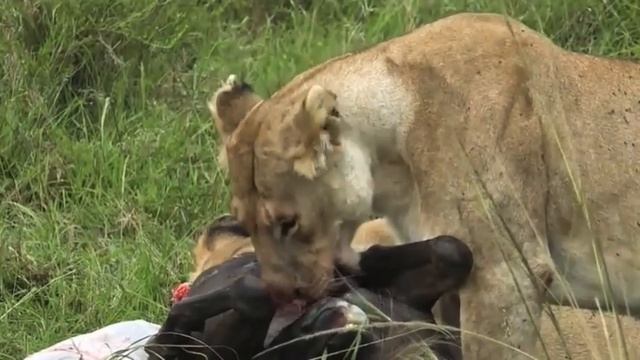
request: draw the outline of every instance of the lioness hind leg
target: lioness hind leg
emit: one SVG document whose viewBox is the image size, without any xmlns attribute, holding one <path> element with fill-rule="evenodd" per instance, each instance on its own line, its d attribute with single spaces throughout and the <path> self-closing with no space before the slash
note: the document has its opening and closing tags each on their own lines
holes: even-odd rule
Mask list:
<svg viewBox="0 0 640 360">
<path fill-rule="evenodd" d="M 508 359 L 545 358 L 544 353 L 539 353 L 540 347 L 536 347 L 539 338 L 537 329 L 540 329 L 543 299 L 541 294 L 539 281 L 528 274 L 523 270 L 518 269 L 513 265 L 510 270 L 506 262 L 499 262 L 474 272 L 468 281 L 466 286 L 460 291 L 462 340 L 463 352 L 466 359 Z M 546 275 L 545 274 L 535 274 L 538 278 Z"/>
</svg>

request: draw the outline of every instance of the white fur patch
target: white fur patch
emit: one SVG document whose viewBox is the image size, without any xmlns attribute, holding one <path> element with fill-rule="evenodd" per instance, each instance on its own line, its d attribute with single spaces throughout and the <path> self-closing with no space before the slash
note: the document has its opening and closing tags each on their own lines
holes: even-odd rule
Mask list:
<svg viewBox="0 0 640 360">
<path fill-rule="evenodd" d="M 230 74 L 224 83 L 224 86 L 226 86 L 228 90 L 232 88 L 240 85 L 240 82 L 238 82 L 237 77 L 235 74 Z"/>
<path fill-rule="evenodd" d="M 293 168 L 296 173 L 308 179 L 312 179 L 316 178 L 318 173 L 317 166 L 317 161 L 311 156 L 307 156 L 302 158 L 294 160 Z"/>
<path fill-rule="evenodd" d="M 222 145 L 219 150 L 218 156 L 217 158 L 218 164 L 221 170 L 225 171 L 223 172 L 228 172 L 228 164 L 226 148 Z"/>
<path fill-rule="evenodd" d="M 388 158 L 404 158 L 404 127 L 413 120 L 413 112 L 414 94 L 402 81 L 389 74 L 383 60 L 354 65 L 347 73 L 337 73 L 326 79 L 324 85 L 337 94 L 337 109 L 341 116 L 340 135 L 343 157 L 340 171 L 344 184 L 340 184 L 336 195 L 345 204 L 343 217 L 351 219 L 372 214 L 373 195 L 378 190 L 375 181 L 393 181 L 394 177 L 373 179 L 373 169 L 381 165 L 380 162 Z M 414 196 L 412 189 L 398 188 L 394 198 L 400 199 Z M 381 208 L 382 215 L 395 215 L 396 209 L 392 207 Z M 420 225 L 402 221 L 397 222 L 414 229 Z M 401 233 L 411 233 L 408 229 L 402 229 Z M 394 186 L 380 186 L 389 190 Z"/>
<path fill-rule="evenodd" d="M 331 189 L 334 199 L 334 203 L 341 212 L 340 217 L 350 220 L 357 220 L 366 219 L 371 213 L 373 194 L 373 183 L 371 175 L 370 166 L 371 162 L 369 157 L 359 144 L 349 139 L 345 139 L 342 143 L 340 150 L 332 158 L 332 167 L 323 179 Z"/>
<path fill-rule="evenodd" d="M 219 93 L 217 91 L 210 99 L 207 103 L 207 105 L 211 115 L 216 119 L 220 119 L 217 109 L 216 103 L 216 99 Z"/>
<path fill-rule="evenodd" d="M 234 88 L 241 85 L 239 81 L 238 82 L 238 77 L 234 74 L 230 74 L 226 80 L 222 82 L 219 88 L 215 91 L 213 95 L 207 103 L 208 108 L 212 116 L 218 119 L 220 119 L 219 115 L 217 111 L 216 104 L 217 98 L 221 93 L 229 91 Z"/>
<path fill-rule="evenodd" d="M 324 173 L 327 168 L 327 159 L 334 150 L 334 146 L 330 142 L 329 134 L 325 133 L 321 133 L 320 138 L 317 144 L 314 148 L 311 155 L 295 160 L 293 166 L 295 172 L 309 179 L 313 179 L 319 176 L 319 174 Z"/>
</svg>

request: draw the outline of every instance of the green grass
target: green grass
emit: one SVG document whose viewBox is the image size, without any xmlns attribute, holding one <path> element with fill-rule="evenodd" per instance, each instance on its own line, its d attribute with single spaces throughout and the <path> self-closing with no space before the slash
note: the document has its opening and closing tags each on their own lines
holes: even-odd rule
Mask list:
<svg viewBox="0 0 640 360">
<path fill-rule="evenodd" d="M 0 78 L 0 318 L 0 359 L 17 359 L 70 336 L 122 320 L 141 318 L 157 322 L 163 321 L 170 288 L 189 271 L 192 233 L 226 208 L 228 199 L 227 182 L 214 160 L 218 141 L 205 101 L 230 72 L 246 77 L 264 97 L 297 73 L 329 57 L 367 46 L 448 14 L 464 11 L 487 11 L 508 13 L 547 35 L 565 48 L 593 54 L 631 58 L 640 58 L 640 7 L 634 0 L 565 0 L 509 1 L 491 0 L 303 1 L 304 6 L 294 6 L 285 1 L 274 1 L 273 18 L 257 30 L 253 25 L 250 1 L 241 0 L 165 0 L 60 1 L 4 0 L 0 3 L 0 51 L 2 63 Z"/>
</svg>

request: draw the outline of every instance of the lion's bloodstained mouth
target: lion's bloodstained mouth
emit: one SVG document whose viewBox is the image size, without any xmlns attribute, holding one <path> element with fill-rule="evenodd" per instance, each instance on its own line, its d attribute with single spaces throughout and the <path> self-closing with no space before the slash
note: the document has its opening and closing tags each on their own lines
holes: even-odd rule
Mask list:
<svg viewBox="0 0 640 360">
<path fill-rule="evenodd" d="M 307 304 L 305 300 L 296 299 L 289 303 L 279 305 L 276 310 L 269 326 L 264 342 L 264 346 L 267 347 L 278 335 L 285 328 L 294 322 L 302 316 L 306 310 Z"/>
</svg>

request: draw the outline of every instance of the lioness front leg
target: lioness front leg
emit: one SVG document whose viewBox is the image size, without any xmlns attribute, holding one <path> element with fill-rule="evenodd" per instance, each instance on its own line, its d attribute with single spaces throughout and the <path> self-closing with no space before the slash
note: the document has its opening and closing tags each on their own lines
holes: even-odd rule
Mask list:
<svg viewBox="0 0 640 360">
<path fill-rule="evenodd" d="M 459 292 L 460 298 L 460 321 L 462 346 L 464 359 L 480 359 L 503 360 L 531 358 L 523 354 L 544 358 L 544 354 L 536 354 L 536 349 L 542 302 L 542 279 L 549 279 L 550 272 L 545 264 L 541 247 L 534 244 L 525 244 L 523 251 L 529 267 L 524 266 L 513 246 L 509 247 L 508 240 L 498 239 L 498 235 L 493 231 L 480 226 L 482 230 L 471 228 L 460 231 L 461 235 L 455 235 L 467 242 L 474 254 L 474 267 L 468 280 Z"/>
<path fill-rule="evenodd" d="M 543 228 L 544 220 L 543 197 L 536 198 L 534 193 L 522 192 L 529 201 L 523 209 L 521 203 L 512 200 L 489 186 L 490 193 L 479 195 L 468 185 L 451 181 L 448 185 L 460 186 L 451 193 L 460 195 L 450 195 L 434 190 L 446 186 L 441 183 L 423 180 L 430 187 L 421 189 L 422 213 L 422 227 L 430 233 L 447 233 L 466 242 L 474 255 L 474 267 L 465 285 L 460 290 L 460 318 L 461 336 L 464 359 L 500 360 L 523 359 L 528 357 L 521 352 L 536 356 L 536 347 L 543 295 L 543 286 L 551 277 L 551 269 L 548 265 Z M 499 201 L 500 207 L 489 205 Z"/>
<path fill-rule="evenodd" d="M 531 358 L 521 353 L 544 356 L 536 353 L 537 331 L 541 313 L 542 295 L 542 286 L 551 276 L 546 247 L 545 228 L 544 194 L 532 176 L 512 181 L 512 189 L 507 188 L 509 183 L 500 172 L 489 169 L 484 176 L 486 180 L 473 183 L 477 179 L 463 167 L 463 162 L 445 158 L 435 158 L 427 163 L 436 165 L 425 170 L 413 169 L 420 192 L 422 228 L 430 234 L 447 233 L 466 242 L 474 256 L 474 267 L 466 284 L 460 291 L 460 318 L 461 336 L 464 359 L 503 360 Z M 446 174 L 448 170 L 452 176 L 440 178 L 432 174 Z M 448 166 L 446 171 L 436 166 Z M 440 189 L 450 189 L 446 193 Z"/>
</svg>

